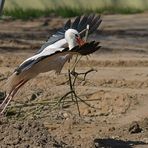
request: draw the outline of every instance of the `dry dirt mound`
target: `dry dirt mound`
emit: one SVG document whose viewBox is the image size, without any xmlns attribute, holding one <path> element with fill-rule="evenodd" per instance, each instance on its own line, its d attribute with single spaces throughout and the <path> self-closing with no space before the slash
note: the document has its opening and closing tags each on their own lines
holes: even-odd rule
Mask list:
<svg viewBox="0 0 148 148">
<path fill-rule="evenodd" d="M 29 121 L 20 122 L 14 123 L 2 123 L 1 121 L 0 132 L 0 147 L 2 148 L 6 148 L 10 147 L 10 148 L 14 147 L 17 148 L 24 147 L 22 148 L 36 147 L 47 148 L 56 147 L 60 146 L 61 148 L 62 144 L 58 143 L 54 138 L 48 131 L 44 126 L 43 124 L 36 121 L 31 121 L 31 120 Z"/>
</svg>

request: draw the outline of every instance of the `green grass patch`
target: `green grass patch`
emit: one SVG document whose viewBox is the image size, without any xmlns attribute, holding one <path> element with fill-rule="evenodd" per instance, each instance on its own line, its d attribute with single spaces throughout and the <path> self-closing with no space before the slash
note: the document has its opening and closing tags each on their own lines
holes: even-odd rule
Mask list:
<svg viewBox="0 0 148 148">
<path fill-rule="evenodd" d="M 52 11 L 48 9 L 48 10 L 31 9 L 24 9 L 24 10 L 21 8 L 15 8 L 17 9 L 8 10 L 4 10 L 3 15 L 5 16 L 9 16 L 15 19 L 22 19 L 24 20 L 29 19 L 36 18 L 44 16 L 48 16 L 50 15 Z"/>
<path fill-rule="evenodd" d="M 3 13 L 6 16 L 10 16 L 15 19 L 23 19 L 23 20 L 35 18 L 42 17 L 50 16 L 49 15 L 54 13 L 55 15 L 65 17 L 72 17 L 80 15 L 88 14 L 92 13 L 109 14 L 129 14 L 140 13 L 144 11 L 144 10 L 133 8 L 129 8 L 107 7 L 95 9 L 91 10 L 93 9 L 76 8 L 62 7 L 57 7 L 59 8 L 49 9 L 42 10 L 36 9 L 27 9 L 17 8 L 10 10 L 5 9 Z"/>
<path fill-rule="evenodd" d="M 144 10 L 136 8 L 124 7 L 103 7 L 105 8 L 96 9 L 96 12 L 106 14 L 133 14 L 140 13 L 144 12 Z"/>
</svg>

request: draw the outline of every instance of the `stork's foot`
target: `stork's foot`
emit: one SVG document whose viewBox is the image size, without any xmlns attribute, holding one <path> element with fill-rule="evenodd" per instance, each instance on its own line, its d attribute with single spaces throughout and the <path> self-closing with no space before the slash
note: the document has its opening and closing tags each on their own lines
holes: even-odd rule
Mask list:
<svg viewBox="0 0 148 148">
<path fill-rule="evenodd" d="M 55 105 L 57 106 L 57 105 L 63 108 L 64 104 L 67 103 L 73 102 L 74 103 L 77 105 L 78 112 L 79 116 L 81 116 L 80 111 L 79 102 L 81 102 L 88 106 L 88 107 L 95 108 L 88 103 L 79 97 L 73 89 L 72 91 L 70 91 L 67 93 L 62 97 L 61 97 Z M 66 101 L 67 98 L 71 97 L 72 96 L 73 96 L 71 101 Z"/>
<path fill-rule="evenodd" d="M 85 81 L 88 74 L 94 71 L 96 71 L 96 70 L 92 68 L 92 69 L 89 70 L 85 72 L 79 73 L 74 70 L 76 69 L 71 70 L 73 71 L 68 70 L 69 81 L 70 91 L 67 93 L 62 97 L 61 97 L 55 105 L 56 107 L 57 105 L 63 108 L 64 104 L 70 102 L 76 103 L 79 115 L 80 116 L 79 102 L 81 102 L 88 106 L 92 108 L 95 108 L 89 104 L 78 96 L 75 90 L 76 85 L 75 87 L 75 85 L 76 81 L 81 74 L 83 76 L 82 81 Z M 68 98 L 71 97 L 71 101 L 67 101 L 66 99 Z"/>
</svg>

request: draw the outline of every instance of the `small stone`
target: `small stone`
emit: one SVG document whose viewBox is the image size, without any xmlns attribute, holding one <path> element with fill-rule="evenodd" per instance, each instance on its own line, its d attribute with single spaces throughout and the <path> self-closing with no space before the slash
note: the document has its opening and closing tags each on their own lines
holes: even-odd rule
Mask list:
<svg viewBox="0 0 148 148">
<path fill-rule="evenodd" d="M 118 136 L 113 136 L 110 138 L 114 139 L 118 139 L 120 137 Z"/>
<path fill-rule="evenodd" d="M 78 129 L 78 131 L 82 131 L 82 129 Z"/>
<path fill-rule="evenodd" d="M 33 93 L 30 99 L 30 101 L 32 101 L 36 99 L 37 97 L 37 95 Z"/>
<path fill-rule="evenodd" d="M 142 130 L 137 122 L 134 121 L 129 128 L 129 130 L 128 131 L 132 134 L 136 133 L 140 133 Z"/>
<path fill-rule="evenodd" d="M 70 117 L 69 116 L 68 113 L 64 112 L 66 113 L 63 113 L 63 117 L 66 118 Z"/>
<path fill-rule="evenodd" d="M 143 138 L 143 140 L 147 145 L 148 143 L 148 138 Z"/>
<path fill-rule="evenodd" d="M 49 106 L 44 106 L 43 109 L 43 111 L 49 110 Z"/>
<path fill-rule="evenodd" d="M 102 112 L 98 115 L 101 116 L 108 116 L 110 114 L 107 112 Z"/>
<path fill-rule="evenodd" d="M 17 124 L 13 127 L 19 130 L 23 129 L 21 128 L 23 127 L 19 124 Z"/>
<path fill-rule="evenodd" d="M 28 144 L 27 144 L 23 147 L 28 148 L 31 146 Z"/>
<path fill-rule="evenodd" d="M 107 130 L 111 131 L 115 131 L 115 127 L 112 127 Z"/>
<path fill-rule="evenodd" d="M 57 127 L 53 127 L 55 126 L 51 127 L 50 128 L 51 132 L 52 131 L 57 129 Z"/>
<path fill-rule="evenodd" d="M 91 113 L 91 110 L 89 109 L 84 109 L 83 114 L 85 116 Z"/>
</svg>

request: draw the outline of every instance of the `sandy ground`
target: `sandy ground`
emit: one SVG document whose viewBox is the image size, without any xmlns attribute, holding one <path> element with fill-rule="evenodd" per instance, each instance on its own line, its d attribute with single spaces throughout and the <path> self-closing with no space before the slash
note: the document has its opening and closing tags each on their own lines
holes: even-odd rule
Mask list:
<svg viewBox="0 0 148 148">
<path fill-rule="evenodd" d="M 101 50 L 92 55 L 89 59 L 83 58 L 77 67 L 77 72 L 84 72 L 93 67 L 98 72 L 92 72 L 87 75 L 86 81 L 81 81 L 82 77 L 76 82 L 76 90 L 80 97 L 88 102 L 93 108 L 87 106 L 83 103 L 79 102 L 81 117 L 79 117 L 77 107 L 75 103 L 71 102 L 71 98 L 67 98 L 63 108 L 54 105 L 63 95 L 69 91 L 67 69 L 68 65 L 66 65 L 61 74 L 57 75 L 53 72 L 42 74 L 29 82 L 20 90 L 8 107 L 5 117 L 0 117 L 0 147 L 3 148 L 25 148 L 34 147 L 45 148 L 53 147 L 82 148 L 98 148 L 102 147 L 109 148 L 116 148 L 120 147 L 127 148 L 148 148 L 148 142 L 148 74 L 148 42 L 148 13 L 144 14 L 130 15 L 112 15 L 102 16 L 103 21 L 100 28 L 97 32 L 90 36 L 90 39 L 100 41 L 102 46 Z M 6 79 L 21 62 L 35 53 L 46 40 L 52 34 L 64 23 L 65 19 L 51 17 L 49 18 L 42 18 L 24 22 L 19 20 L 15 21 L 11 20 L 0 20 L 0 91 L 4 92 L 4 86 Z M 3 93 L 0 96 L 2 98 Z"/>
</svg>

